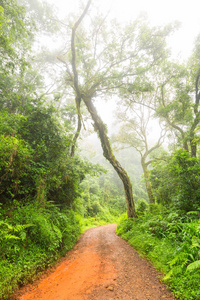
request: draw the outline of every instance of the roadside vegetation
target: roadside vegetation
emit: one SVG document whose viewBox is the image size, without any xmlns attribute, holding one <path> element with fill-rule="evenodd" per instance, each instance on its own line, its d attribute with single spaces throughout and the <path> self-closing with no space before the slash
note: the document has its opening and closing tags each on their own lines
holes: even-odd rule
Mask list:
<svg viewBox="0 0 200 300">
<path fill-rule="evenodd" d="M 167 160 L 168 162 L 162 163 L 162 168 L 155 168 L 151 170 L 151 176 L 152 188 L 155 188 L 155 194 L 160 203 L 150 205 L 145 201 L 138 201 L 136 206 L 137 208 L 137 218 L 133 220 L 125 218 L 120 221 L 116 233 L 126 240 L 141 254 L 148 258 L 151 263 L 163 274 L 161 278 L 174 294 L 177 299 L 200 299 L 200 291 L 199 287 L 200 273 L 200 210 L 198 192 L 197 186 L 200 178 L 199 167 L 199 159 L 195 158 L 190 158 L 187 152 L 182 150 L 178 150 Z M 161 170 L 165 173 L 159 177 Z"/>
<path fill-rule="evenodd" d="M 199 252 L 200 244 L 199 219 L 196 212 L 185 214 L 179 214 L 172 209 L 167 210 L 163 207 L 155 205 L 151 212 L 147 212 L 143 215 L 134 220 L 126 219 L 120 222 L 117 229 L 117 234 L 130 243 L 138 252 L 149 260 L 161 273 L 161 278 L 173 293 L 176 299 L 200 299 L 199 283 L 200 275 L 200 267 Z"/>
</svg>

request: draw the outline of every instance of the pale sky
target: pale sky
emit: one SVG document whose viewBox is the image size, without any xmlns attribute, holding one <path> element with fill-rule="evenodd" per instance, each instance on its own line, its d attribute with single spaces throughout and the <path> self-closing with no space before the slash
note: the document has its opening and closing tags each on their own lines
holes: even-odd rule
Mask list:
<svg viewBox="0 0 200 300">
<path fill-rule="evenodd" d="M 184 58 L 188 56 L 191 52 L 195 38 L 200 32 L 200 0 L 136 0 L 138 1 L 130 0 L 93 0 L 94 4 L 99 6 L 99 10 L 106 14 L 110 10 L 110 16 L 116 18 L 122 22 L 124 22 L 135 19 L 141 12 L 146 12 L 151 25 L 162 25 L 172 21 L 178 20 L 182 23 L 182 27 L 170 39 L 170 46 L 173 50 L 173 53 L 176 57 L 179 53 Z M 45 0 L 50 3 L 59 8 L 59 13 L 62 17 L 69 14 L 71 12 L 75 12 L 79 7 L 80 1 L 78 0 L 56 0 Z M 86 4 L 88 0 L 82 0 Z"/>
</svg>

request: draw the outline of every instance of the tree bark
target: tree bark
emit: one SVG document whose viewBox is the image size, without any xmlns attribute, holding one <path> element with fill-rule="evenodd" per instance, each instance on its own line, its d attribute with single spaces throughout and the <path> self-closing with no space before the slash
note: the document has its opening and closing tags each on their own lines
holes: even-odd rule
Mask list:
<svg viewBox="0 0 200 300">
<path fill-rule="evenodd" d="M 77 141 L 79 137 L 81 130 L 82 126 L 81 117 L 78 113 L 78 120 L 77 129 L 72 142 L 71 152 L 70 156 L 71 154 L 71 157 L 74 157 L 76 144 L 77 144 Z"/>
<path fill-rule="evenodd" d="M 107 135 L 107 129 L 105 125 L 101 119 L 98 115 L 91 98 L 87 97 L 84 97 L 83 100 L 94 122 L 94 127 L 95 129 L 98 133 L 102 148 L 104 157 L 108 160 L 116 171 L 118 175 L 122 181 L 124 188 L 127 206 L 127 213 L 129 218 L 134 218 L 136 217 L 135 206 L 132 189 L 132 185 L 131 183 L 128 175 L 114 155 L 111 147 L 109 139 Z"/>
<path fill-rule="evenodd" d="M 194 111 L 195 117 L 192 125 L 190 131 L 190 143 L 191 153 L 191 157 L 196 157 L 197 153 L 197 140 L 195 140 L 195 131 L 199 123 L 200 119 L 199 105 L 200 99 L 199 85 L 200 75 L 200 69 L 199 67 L 198 73 L 196 78 L 195 89 L 196 95 L 195 93 L 195 98 Z"/>
<path fill-rule="evenodd" d="M 141 163 L 143 170 L 144 174 L 145 184 L 149 200 L 150 205 L 151 204 L 155 204 L 155 200 L 152 190 L 151 183 L 149 177 L 149 172 L 147 168 L 147 166 L 145 162 L 145 158 L 141 157 Z"/>
<path fill-rule="evenodd" d="M 199 112 L 195 112 L 195 118 L 190 129 L 190 143 L 191 157 L 196 157 L 197 153 L 197 141 L 198 141 L 195 137 L 195 131 L 199 123 L 200 119 L 200 114 Z"/>
</svg>

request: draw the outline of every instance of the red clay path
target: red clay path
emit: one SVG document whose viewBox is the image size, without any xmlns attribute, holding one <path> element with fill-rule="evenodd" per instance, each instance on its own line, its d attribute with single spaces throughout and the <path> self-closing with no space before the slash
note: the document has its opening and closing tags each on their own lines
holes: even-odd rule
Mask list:
<svg viewBox="0 0 200 300">
<path fill-rule="evenodd" d="M 116 225 L 112 225 L 107 225 L 94 228 L 88 230 L 84 233 L 75 247 L 59 265 L 49 275 L 42 278 L 32 286 L 24 289 L 18 294 L 17 299 L 22 300 L 102 300 L 117 300 L 115 299 L 126 300 L 130 299 L 139 300 L 170 300 L 175 299 L 160 281 L 157 272 L 145 259 L 141 258 L 138 254 L 130 245 L 115 234 Z"/>
</svg>

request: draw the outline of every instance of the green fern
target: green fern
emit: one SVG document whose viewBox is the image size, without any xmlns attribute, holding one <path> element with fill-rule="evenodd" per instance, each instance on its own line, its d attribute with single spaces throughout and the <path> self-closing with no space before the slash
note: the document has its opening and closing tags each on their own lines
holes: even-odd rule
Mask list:
<svg viewBox="0 0 200 300">
<path fill-rule="evenodd" d="M 12 225 L 6 222 L 1 220 L 0 223 L 0 229 L 1 227 L 0 236 L 0 240 L 3 244 L 3 241 L 14 240 L 19 240 L 21 239 L 22 241 L 25 240 L 26 236 L 26 232 L 24 230 L 35 225 L 31 224 L 27 224 L 21 225 L 22 224 Z M 18 232 L 19 236 L 16 235 Z"/>
<path fill-rule="evenodd" d="M 163 279 L 163 281 L 165 281 L 169 279 L 173 274 L 173 270 L 170 270 L 165 276 Z"/>
<path fill-rule="evenodd" d="M 16 240 L 20 239 L 20 238 L 14 235 L 10 234 L 6 234 L 3 236 L 5 240 L 14 240 L 12 239 Z"/>
<path fill-rule="evenodd" d="M 182 262 L 187 260 L 188 256 L 188 253 L 186 252 L 181 252 L 180 254 L 179 252 L 169 264 L 171 267 L 178 263 Z"/>
<path fill-rule="evenodd" d="M 183 272 L 184 265 L 180 265 L 176 266 L 169 271 L 163 279 L 164 281 L 168 280 L 171 276 L 179 274 Z"/>
<path fill-rule="evenodd" d="M 187 267 L 186 271 L 192 271 L 200 268 L 200 260 L 198 260 L 194 262 L 189 264 Z"/>
</svg>

